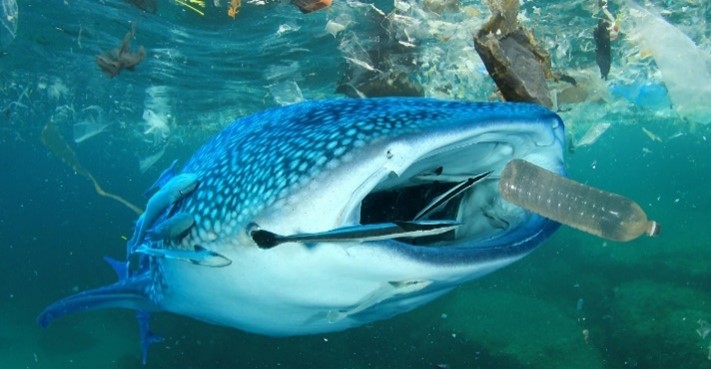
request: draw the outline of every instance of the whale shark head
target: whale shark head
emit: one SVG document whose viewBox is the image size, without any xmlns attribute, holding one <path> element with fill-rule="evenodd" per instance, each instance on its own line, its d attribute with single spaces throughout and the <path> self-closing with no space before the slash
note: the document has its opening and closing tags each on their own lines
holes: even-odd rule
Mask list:
<svg viewBox="0 0 711 369">
<path fill-rule="evenodd" d="M 443 294 L 460 284 L 483 275 L 524 257 L 557 229 L 557 224 L 504 201 L 498 190 L 498 177 L 506 162 L 519 157 L 555 172 L 563 174 L 563 124 L 557 115 L 544 108 L 528 104 L 458 102 L 411 98 L 313 101 L 269 110 L 238 120 L 198 150 L 179 173 L 163 174 L 159 191 L 154 194 L 128 247 L 129 262 L 114 264 L 121 278 L 116 284 L 71 296 L 48 307 L 38 318 L 42 326 L 69 312 L 111 307 L 133 308 L 140 312 L 167 311 L 252 332 L 278 336 L 319 333 L 346 329 L 406 312 Z M 171 178 L 189 178 L 189 186 L 171 182 Z M 144 346 L 151 342 L 144 333 Z"/>
</svg>

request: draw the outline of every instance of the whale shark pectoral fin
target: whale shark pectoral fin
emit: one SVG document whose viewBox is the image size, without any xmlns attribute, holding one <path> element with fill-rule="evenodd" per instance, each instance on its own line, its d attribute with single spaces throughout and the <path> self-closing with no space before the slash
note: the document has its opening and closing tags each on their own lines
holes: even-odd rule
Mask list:
<svg viewBox="0 0 711 369">
<path fill-rule="evenodd" d="M 91 290 L 84 291 L 67 297 L 53 303 L 42 311 L 36 320 L 42 327 L 46 328 L 50 323 L 56 319 L 75 312 L 80 312 L 103 309 L 116 308 L 123 308 L 149 312 L 163 310 L 151 301 L 144 291 L 148 288 L 150 281 L 150 276 L 145 274 L 130 277 L 114 284 Z"/>
<path fill-rule="evenodd" d="M 411 279 L 413 280 L 393 281 L 384 283 L 378 288 L 363 298 L 358 304 L 347 309 L 329 311 L 326 316 L 329 323 L 334 323 L 343 319 L 354 315 L 364 311 L 382 302 L 397 296 L 400 296 L 421 291 L 434 281 L 419 279 Z"/>
</svg>

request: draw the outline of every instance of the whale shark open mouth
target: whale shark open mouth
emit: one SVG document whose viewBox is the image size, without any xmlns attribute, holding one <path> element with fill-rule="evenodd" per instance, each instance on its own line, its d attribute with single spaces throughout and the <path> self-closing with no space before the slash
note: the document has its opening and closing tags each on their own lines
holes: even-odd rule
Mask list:
<svg viewBox="0 0 711 369">
<path fill-rule="evenodd" d="M 491 170 L 479 175 L 469 176 L 458 182 L 435 180 L 429 182 L 400 187 L 396 187 L 379 190 L 368 194 L 361 204 L 361 224 L 366 225 L 393 222 L 402 222 L 402 219 L 412 219 L 414 224 L 428 225 L 436 229 L 438 225 L 444 228 L 451 224 L 453 229 L 434 234 L 411 237 L 397 238 L 398 241 L 414 245 L 441 246 L 449 246 L 459 238 L 468 237 L 462 232 L 457 233 L 456 229 L 466 222 L 460 218 L 462 204 L 474 196 L 473 191 L 481 192 L 489 190 L 484 182 L 491 173 Z M 493 228 L 504 228 L 509 224 L 506 220 L 492 216 L 490 220 Z M 429 221 L 426 223 L 417 223 L 425 220 Z"/>
<path fill-rule="evenodd" d="M 514 150 L 504 133 L 498 139 L 487 142 L 467 142 L 451 145 L 423 156 L 396 178 L 387 178 L 376 186 L 361 202 L 360 223 L 364 225 L 403 221 L 422 222 L 432 234 L 423 234 L 417 237 L 396 238 L 400 242 L 415 246 L 460 247 L 500 236 L 516 229 L 534 215 L 508 203 L 502 199 L 498 189 L 499 175 L 502 168 L 512 157 Z M 436 230 L 441 225 L 442 233 Z"/>
<path fill-rule="evenodd" d="M 362 201 L 360 213 L 361 224 L 366 224 L 410 220 L 415 222 L 426 221 L 430 228 L 439 223 L 445 228 L 450 221 L 456 223 L 453 229 L 435 234 L 409 238 L 399 238 L 398 241 L 413 245 L 442 247 L 459 245 L 463 240 L 484 239 L 506 230 L 510 225 L 521 221 L 524 214 L 502 202 L 496 186 L 500 169 L 509 159 L 512 149 L 506 142 L 492 142 L 462 143 L 426 155 L 415 162 L 399 176 L 393 179 L 387 178 L 376 186 Z"/>
<path fill-rule="evenodd" d="M 498 187 L 499 173 L 507 162 L 512 159 L 514 150 L 508 131 L 490 135 L 489 141 L 482 142 L 477 139 L 466 140 L 436 148 L 431 152 L 418 153 L 419 157 L 397 174 L 392 172 L 385 176 L 377 183 L 362 184 L 362 199 L 352 199 L 343 211 L 353 224 L 346 222 L 335 228 L 319 232 L 284 234 L 278 234 L 254 224 L 249 234 L 259 247 L 268 249 L 283 243 L 358 242 L 393 240 L 408 246 L 451 247 L 464 247 L 515 232 L 526 222 L 536 216 L 502 200 Z"/>
</svg>

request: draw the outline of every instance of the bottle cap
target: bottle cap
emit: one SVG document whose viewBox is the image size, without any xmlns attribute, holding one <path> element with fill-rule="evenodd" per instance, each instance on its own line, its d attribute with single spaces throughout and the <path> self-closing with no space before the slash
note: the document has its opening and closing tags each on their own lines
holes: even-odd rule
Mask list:
<svg viewBox="0 0 711 369">
<path fill-rule="evenodd" d="M 661 225 L 655 221 L 654 222 L 653 220 L 649 222 L 649 227 L 647 231 L 647 235 L 653 237 L 655 237 L 659 235 L 661 231 Z"/>
</svg>

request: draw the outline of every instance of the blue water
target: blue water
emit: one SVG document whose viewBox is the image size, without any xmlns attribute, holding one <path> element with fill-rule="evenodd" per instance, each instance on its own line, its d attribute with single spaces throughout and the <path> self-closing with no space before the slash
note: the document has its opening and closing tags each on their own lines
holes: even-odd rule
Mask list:
<svg viewBox="0 0 711 369">
<path fill-rule="evenodd" d="M 20 2 L 16 37 L 0 50 L 0 169 L 0 251 L 0 368 L 141 368 L 137 325 L 131 312 L 114 310 L 71 315 L 42 330 L 34 321 L 45 305 L 74 292 L 110 283 L 116 278 L 102 256 L 122 257 L 136 217 L 127 207 L 97 194 L 90 182 L 57 159 L 39 139 L 46 122 L 54 121 L 84 166 L 106 190 L 143 206 L 143 192 L 173 159 L 185 161 L 202 142 L 237 117 L 276 105 L 281 82 L 296 82 L 306 100 L 333 96 L 348 59 L 361 55 L 343 44 L 349 33 L 333 36 L 323 30 L 328 20 L 351 19 L 351 30 L 365 47 L 375 44 L 371 8 L 338 1 L 328 10 L 303 16 L 291 3 L 244 4 L 235 20 L 209 2 L 203 17 L 171 1 L 159 1 L 157 14 L 144 13 L 124 1 L 88 1 L 44 2 L 29 0 Z M 289 338 L 263 337 L 167 314 L 155 314 L 153 326 L 167 341 L 152 347 L 147 368 L 433 368 L 437 363 L 462 368 L 708 368 L 711 339 L 698 336 L 699 319 L 711 321 L 711 246 L 708 228 L 711 223 L 711 133 L 707 125 L 684 121 L 659 99 L 657 87 L 650 106 L 617 97 L 609 103 L 587 101 L 561 113 L 572 134 L 579 138 L 591 124 L 605 121 L 612 125 L 596 143 L 567 154 L 568 175 L 580 181 L 631 197 L 664 227 L 661 237 L 641 239 L 623 244 L 605 241 L 564 227 L 533 254 L 512 266 L 464 286 L 425 307 L 390 320 L 339 333 Z M 493 89 L 478 60 L 463 67 L 459 56 L 467 55 L 465 36 L 444 42 L 438 36 L 416 35 L 438 59 L 412 73 L 430 96 L 475 100 L 494 99 Z M 523 8 L 544 45 L 556 44 L 558 52 L 551 51 L 554 67 L 595 72 L 594 57 L 588 50 L 594 23 L 586 2 L 573 2 L 568 6 L 542 2 L 543 15 L 537 18 L 529 1 Z M 109 80 L 96 65 L 94 56 L 118 45 L 132 22 L 137 22 L 132 47 L 145 46 L 147 57 L 137 68 Z M 669 19 L 708 52 L 710 5 L 690 2 L 685 13 L 666 2 L 655 2 L 672 10 Z M 624 35 L 615 43 L 610 85 L 639 81 L 640 75 L 661 84 L 653 69 L 633 69 L 622 61 L 633 41 Z M 73 124 L 89 118 L 86 107 L 99 106 L 110 127 L 80 144 L 73 141 Z M 163 134 L 147 133 L 144 110 L 163 114 L 170 130 Z M 166 150 L 154 165 L 141 172 L 138 161 Z M 464 2 L 479 12 L 479 24 L 488 14 L 483 4 Z M 378 7 L 390 12 L 392 2 L 377 2 Z M 662 139 L 653 141 L 642 128 Z M 613 11 L 624 6 L 613 2 Z"/>
</svg>

